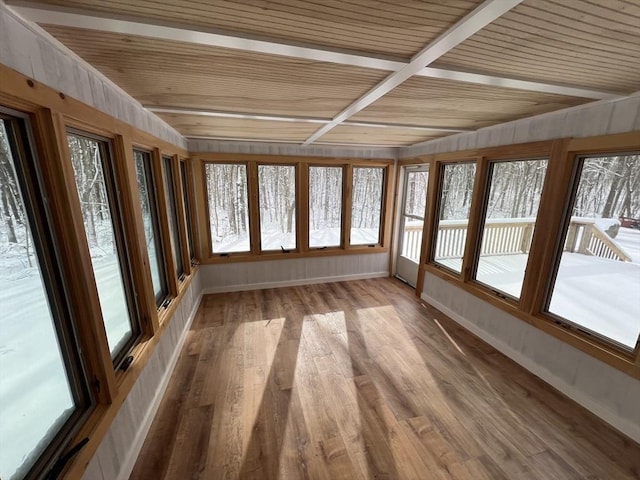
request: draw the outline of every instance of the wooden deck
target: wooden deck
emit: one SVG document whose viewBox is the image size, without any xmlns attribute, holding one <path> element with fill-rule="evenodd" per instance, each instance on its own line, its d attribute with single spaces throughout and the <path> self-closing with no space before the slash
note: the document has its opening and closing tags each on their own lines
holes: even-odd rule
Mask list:
<svg viewBox="0 0 640 480">
<path fill-rule="evenodd" d="M 205 296 L 161 405 L 131 478 L 135 480 L 192 479 L 492 479 L 640 479 L 640 446 L 612 430 L 594 416 L 415 298 L 412 290 L 392 278 Z"/>
</svg>

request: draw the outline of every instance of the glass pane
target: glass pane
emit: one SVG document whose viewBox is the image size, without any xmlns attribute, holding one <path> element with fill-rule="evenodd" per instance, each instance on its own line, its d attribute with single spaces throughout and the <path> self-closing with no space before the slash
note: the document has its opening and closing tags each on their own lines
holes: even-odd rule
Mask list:
<svg viewBox="0 0 640 480">
<path fill-rule="evenodd" d="M 402 247 L 401 252 L 401 256 L 409 259 L 416 263 L 420 261 L 422 242 L 423 228 L 427 197 L 428 175 L 427 171 L 422 170 L 420 171 L 407 171 L 406 176 L 406 184 L 404 188 L 404 203 L 403 228 L 401 243 Z"/>
<path fill-rule="evenodd" d="M 518 299 L 520 295 L 537 215 L 542 188 L 548 163 L 546 159 L 536 160 L 503 162 L 492 165 L 488 199 L 482 235 L 481 249 L 477 267 L 476 280 Z"/>
<path fill-rule="evenodd" d="M 184 265 L 182 255 L 181 238 L 179 234 L 178 226 L 177 207 L 175 191 L 173 180 L 172 158 L 168 157 L 164 157 L 165 183 L 166 196 L 168 205 L 168 217 L 173 255 L 176 262 L 176 272 L 179 279 L 184 273 Z"/>
<path fill-rule="evenodd" d="M 187 170 L 185 162 L 181 160 L 180 165 L 181 177 L 184 201 L 186 220 L 187 234 L 188 240 L 189 258 L 193 259 L 195 255 L 195 250 L 193 240 L 193 234 L 191 220 L 191 206 L 189 193 L 188 186 L 188 181 Z"/>
<path fill-rule="evenodd" d="M 69 386 L 70 382 L 61 353 L 38 256 L 16 172 L 16 159 L 9 144 L 5 120 L 0 120 L 0 354 L 2 371 L 0 385 L 0 479 L 22 479 L 47 446 L 77 408 Z"/>
<path fill-rule="evenodd" d="M 261 246 L 262 250 L 278 250 L 282 249 L 291 250 L 296 248 L 296 227 L 295 223 L 296 209 L 296 168 L 292 166 L 258 165 L 259 187 Z"/>
<path fill-rule="evenodd" d="M 246 164 L 206 164 L 205 169 L 211 238 L 213 253 L 242 252 L 250 251 L 248 201 Z"/>
<path fill-rule="evenodd" d="M 461 163 L 459 164 L 447 164 L 443 165 L 442 171 L 437 232 L 433 257 L 435 262 L 460 273 L 462 268 L 462 261 L 465 248 L 469 215 L 472 200 L 476 169 L 476 163 Z"/>
<path fill-rule="evenodd" d="M 111 355 L 114 359 L 133 334 L 132 322 L 128 308 L 123 272 L 120 264 L 118 248 L 116 243 L 114 219 L 112 215 L 111 200 L 106 186 L 103 168 L 103 155 L 105 151 L 99 142 L 93 139 L 68 134 L 68 141 L 83 218 L 101 307 Z"/>
<path fill-rule="evenodd" d="M 353 167 L 353 179 L 351 225 L 350 240 L 350 245 L 367 245 L 380 243 L 380 228 L 382 207 L 383 189 L 384 168 L 374 167 Z"/>
<path fill-rule="evenodd" d="M 640 289 L 640 155 L 636 154 L 584 159 L 575 199 L 572 208 L 572 215 L 565 236 L 564 246 L 549 306 L 549 311 L 585 329 L 603 336 L 631 349 L 635 347 L 640 331 L 640 316 L 638 312 L 638 293 Z"/>
<path fill-rule="evenodd" d="M 342 167 L 322 167 L 310 166 L 309 171 L 309 247 L 317 247 L 341 246 L 342 211 L 342 177 L 343 171 Z"/>
<path fill-rule="evenodd" d="M 149 259 L 149 263 L 156 302 L 159 306 L 168 294 L 168 291 L 165 268 L 163 258 L 158 216 L 155 200 L 156 198 L 151 167 L 151 158 L 149 153 L 134 150 L 134 156 L 136 165 L 137 181 L 142 209 L 143 223 Z"/>
<path fill-rule="evenodd" d="M 405 203 L 404 212 L 405 214 L 424 218 L 427 198 L 428 175 L 428 171 L 409 171 L 406 178 L 405 195 Z"/>
</svg>

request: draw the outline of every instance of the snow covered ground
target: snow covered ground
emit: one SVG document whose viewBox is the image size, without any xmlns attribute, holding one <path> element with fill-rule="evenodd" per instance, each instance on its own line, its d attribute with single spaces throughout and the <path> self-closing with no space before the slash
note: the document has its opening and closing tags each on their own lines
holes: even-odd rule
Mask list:
<svg viewBox="0 0 640 480">
<path fill-rule="evenodd" d="M 634 348 L 640 331 L 639 299 L 640 287 L 640 231 L 627 228 L 621 228 L 615 240 L 632 258 L 633 262 L 622 262 L 574 253 L 564 252 L 561 262 L 549 310 L 553 313 L 573 322 L 582 327 L 609 338 L 630 348 Z M 480 281 L 512 296 L 519 297 L 528 255 L 517 255 L 505 255 L 485 256 L 477 275 Z M 460 259 L 443 259 L 438 262 L 451 268 L 460 266 Z"/>
<path fill-rule="evenodd" d="M 310 230 L 309 246 L 312 248 L 339 246 L 341 242 L 341 228 L 325 228 L 320 230 Z M 273 250 L 279 250 L 283 247 L 290 250 L 296 248 L 295 243 L 295 232 L 287 233 L 272 232 L 262 236 L 262 248 L 264 251 Z M 230 236 L 218 241 L 214 241 L 214 253 L 235 252 L 246 252 L 250 250 L 248 234 L 238 236 Z M 379 241 L 379 229 L 375 228 L 355 228 L 351 230 L 351 245 L 362 245 L 377 244 Z"/>
<path fill-rule="evenodd" d="M 66 376 L 60 353 L 41 279 L 36 269 L 32 269 L 31 274 L 14 280 L 5 274 L 0 279 L 0 478 L 8 478 L 49 430 L 73 405 L 72 396 L 67 385 Z M 101 304 L 105 317 L 111 351 L 116 351 L 120 343 L 127 340 L 130 329 L 129 318 L 123 298 L 124 294 L 117 261 L 113 255 L 94 260 Z"/>
</svg>

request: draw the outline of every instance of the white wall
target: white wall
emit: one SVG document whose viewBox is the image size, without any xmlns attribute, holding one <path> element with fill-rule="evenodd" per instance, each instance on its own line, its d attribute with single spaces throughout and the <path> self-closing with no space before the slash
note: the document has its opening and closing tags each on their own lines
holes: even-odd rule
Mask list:
<svg viewBox="0 0 640 480">
<path fill-rule="evenodd" d="M 5 65 L 29 77 L 71 97 L 179 147 L 187 149 L 186 140 L 174 129 L 155 115 L 144 108 L 134 99 L 99 72 L 35 24 L 24 20 L 0 0 L 0 63 Z"/>
<path fill-rule="evenodd" d="M 506 355 L 631 438 L 640 443 L 640 381 L 633 378 L 556 338 L 538 329 L 436 276 L 427 272 L 421 298 L 426 301 Z"/>
<path fill-rule="evenodd" d="M 163 396 L 200 302 L 201 296 L 200 272 L 197 272 L 168 326 L 132 389 L 120 409 L 83 476 L 82 480 L 126 480 L 133 469 L 136 460 Z"/>
<path fill-rule="evenodd" d="M 568 137 L 576 138 L 638 131 L 640 136 L 640 92 L 630 96 L 605 100 L 484 128 L 474 132 L 458 134 L 400 149 L 399 158 L 411 158 L 419 155 L 459 151 L 463 150 L 547 140 Z"/>
<path fill-rule="evenodd" d="M 206 265 L 200 266 L 202 288 L 204 294 L 209 293 L 245 290 L 337 281 L 388 276 L 389 272 L 389 253 L 377 253 L 375 254 L 343 255 L 305 258 Z"/>
<path fill-rule="evenodd" d="M 189 139 L 188 144 L 190 152 L 198 152 L 225 153 L 295 156 L 309 156 L 351 158 L 382 159 L 396 159 L 398 149 L 393 147 L 366 148 L 346 146 L 324 145 L 316 145 L 304 146 L 299 144 L 279 143 L 225 141 Z"/>
</svg>

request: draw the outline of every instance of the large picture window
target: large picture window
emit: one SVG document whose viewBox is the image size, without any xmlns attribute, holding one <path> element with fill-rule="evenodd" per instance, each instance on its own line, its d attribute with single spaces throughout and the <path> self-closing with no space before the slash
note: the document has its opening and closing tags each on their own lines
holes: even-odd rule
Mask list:
<svg viewBox="0 0 640 480">
<path fill-rule="evenodd" d="M 247 168 L 245 164 L 215 164 L 205 164 L 205 173 L 210 232 L 212 242 L 212 254 L 222 254 L 234 252 L 250 252 Z"/>
<path fill-rule="evenodd" d="M 132 287 L 121 223 L 122 218 L 116 194 L 115 181 L 110 164 L 110 150 L 108 142 L 71 132 L 67 137 L 84 224 L 96 284 L 110 351 L 115 361 L 134 341 L 139 331 L 132 295 Z"/>
<path fill-rule="evenodd" d="M 378 167 L 353 167 L 352 201 L 350 245 L 375 245 L 380 243 L 380 234 L 384 181 L 384 168 Z"/>
<path fill-rule="evenodd" d="M 476 163 L 456 163 L 454 164 L 443 164 L 441 170 L 439 207 L 436 228 L 436 233 L 433 258 L 435 262 L 456 272 L 460 273 L 462 269 L 462 261 L 465 249 L 469 216 L 473 194 L 476 169 Z"/>
<path fill-rule="evenodd" d="M 343 167 L 309 166 L 309 247 L 314 248 L 341 246 L 342 230 L 342 203 L 343 181 Z"/>
<path fill-rule="evenodd" d="M 169 292 L 161 238 L 160 223 L 157 207 L 157 196 L 153 178 L 151 155 L 149 152 L 134 150 L 134 156 L 136 168 L 137 182 L 142 211 L 144 231 L 155 298 L 158 306 L 162 304 Z"/>
<path fill-rule="evenodd" d="M 516 298 L 520 297 L 526 267 L 548 162 L 544 159 L 497 162 L 491 163 L 488 197 L 485 204 L 481 243 L 475 278 L 482 283 L 509 296 Z"/>
<path fill-rule="evenodd" d="M 176 265 L 176 272 L 178 280 L 184 276 L 184 263 L 182 255 L 182 239 L 179 230 L 179 221 L 176 201 L 177 197 L 174 182 L 173 158 L 169 157 L 163 157 L 164 170 L 165 188 L 167 204 L 167 208 L 170 231 L 172 250 Z"/>
<path fill-rule="evenodd" d="M 638 294 L 640 290 L 640 153 L 580 158 L 577 182 L 565 228 L 560 259 L 547 311 L 581 329 L 597 335 L 628 349 L 634 349 L 640 333 L 640 317 L 638 313 Z"/>
<path fill-rule="evenodd" d="M 296 249 L 296 167 L 288 165 L 258 165 L 258 171 L 261 250 L 291 250 Z"/>
<path fill-rule="evenodd" d="M 0 114 L 0 362 L 2 370 L 0 385 L 0 478 L 20 480 L 29 475 L 41 474 L 51 467 L 48 462 L 62 445 L 79 418 L 90 406 L 89 396 L 72 330 L 70 315 L 60 288 L 60 275 L 52 243 L 54 239 L 41 203 L 42 198 L 27 138 L 26 127 L 22 120 Z"/>
</svg>

